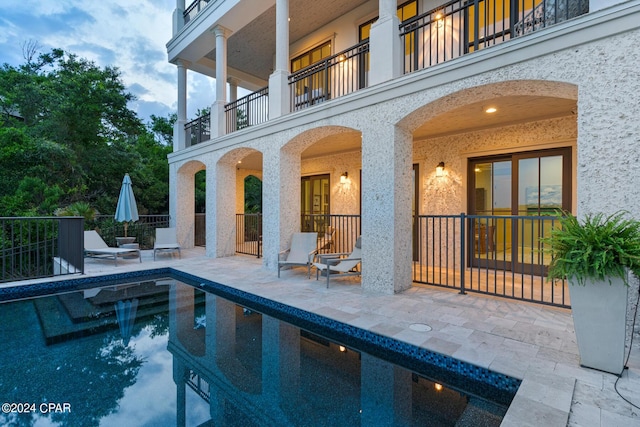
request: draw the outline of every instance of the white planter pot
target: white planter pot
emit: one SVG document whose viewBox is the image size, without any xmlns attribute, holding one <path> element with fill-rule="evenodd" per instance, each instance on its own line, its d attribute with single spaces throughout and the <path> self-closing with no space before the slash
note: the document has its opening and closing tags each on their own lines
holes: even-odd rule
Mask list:
<svg viewBox="0 0 640 427">
<path fill-rule="evenodd" d="M 585 286 L 572 283 L 569 287 L 574 325 L 579 350 L 581 366 L 592 368 L 618 375 L 622 372 L 624 365 L 626 330 L 626 318 L 628 299 L 628 286 L 625 286 L 622 279 L 615 278 L 611 280 L 611 286 L 608 280 L 601 282 L 587 281 Z"/>
</svg>

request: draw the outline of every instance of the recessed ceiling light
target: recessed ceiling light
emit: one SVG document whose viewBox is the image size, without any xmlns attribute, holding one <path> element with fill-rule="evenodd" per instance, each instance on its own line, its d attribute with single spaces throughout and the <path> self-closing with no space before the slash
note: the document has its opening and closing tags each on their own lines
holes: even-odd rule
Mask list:
<svg viewBox="0 0 640 427">
<path fill-rule="evenodd" d="M 497 108 L 492 106 L 488 107 L 485 108 L 485 113 L 490 113 L 488 114 L 495 113 L 497 110 Z"/>
</svg>

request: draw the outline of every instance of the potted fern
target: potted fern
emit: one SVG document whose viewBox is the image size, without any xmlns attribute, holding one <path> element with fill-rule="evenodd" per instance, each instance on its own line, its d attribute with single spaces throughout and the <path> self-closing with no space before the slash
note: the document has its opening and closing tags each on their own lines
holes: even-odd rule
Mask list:
<svg viewBox="0 0 640 427">
<path fill-rule="evenodd" d="M 586 216 L 582 222 L 569 213 L 560 218 L 561 227 L 553 230 L 550 236 L 543 241 L 551 247 L 553 256 L 548 273 L 548 280 L 567 279 L 571 285 L 569 289 L 575 330 L 581 361 L 581 365 L 620 375 L 624 366 L 629 280 L 629 271 L 640 277 L 640 222 L 626 217 L 626 212 L 618 212 L 607 216 L 601 213 Z"/>
</svg>

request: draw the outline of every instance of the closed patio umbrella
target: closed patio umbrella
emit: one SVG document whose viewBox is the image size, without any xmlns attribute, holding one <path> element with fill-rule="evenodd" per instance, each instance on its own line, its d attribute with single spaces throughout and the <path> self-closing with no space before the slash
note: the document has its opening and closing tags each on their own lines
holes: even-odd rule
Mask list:
<svg viewBox="0 0 640 427">
<path fill-rule="evenodd" d="M 132 221 L 136 222 L 139 218 L 137 206 L 132 187 L 132 182 L 128 173 L 124 177 L 121 188 L 116 210 L 115 215 L 115 220 L 119 222 L 124 222 L 124 234 L 127 238 L 127 232 L 128 222 Z"/>
</svg>

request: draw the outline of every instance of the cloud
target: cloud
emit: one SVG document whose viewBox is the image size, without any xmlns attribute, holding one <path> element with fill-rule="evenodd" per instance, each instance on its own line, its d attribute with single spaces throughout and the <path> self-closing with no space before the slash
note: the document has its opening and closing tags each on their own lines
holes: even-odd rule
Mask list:
<svg viewBox="0 0 640 427">
<path fill-rule="evenodd" d="M 8 63 L 15 66 L 24 63 L 21 45 L 30 40 L 37 41 L 42 48 L 40 52 L 47 52 L 54 48 L 59 48 L 95 62 L 100 67 L 113 66 L 118 68 L 127 90 L 139 97 L 135 105 L 141 110 L 135 110 L 142 119 L 146 120 L 149 114 L 166 115 L 152 110 L 156 108 L 162 111 L 176 111 L 177 77 L 175 66 L 167 62 L 166 46 L 172 35 L 172 14 L 176 0 L 110 0 L 106 2 L 67 0 L 44 1 L 40 0 L 3 0 L 0 5 L 0 63 Z"/>
</svg>

